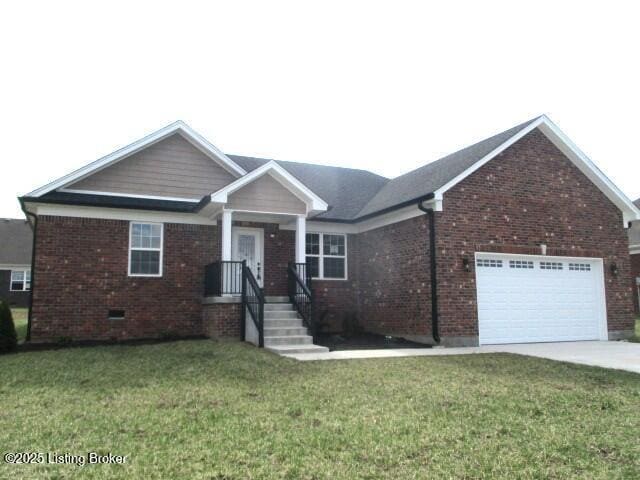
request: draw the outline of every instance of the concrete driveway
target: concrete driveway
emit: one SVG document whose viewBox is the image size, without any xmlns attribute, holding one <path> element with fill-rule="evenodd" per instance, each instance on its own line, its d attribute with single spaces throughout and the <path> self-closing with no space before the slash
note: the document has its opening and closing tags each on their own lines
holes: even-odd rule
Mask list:
<svg viewBox="0 0 640 480">
<path fill-rule="evenodd" d="M 584 342 L 541 343 L 533 344 L 518 344 L 484 347 L 480 348 L 489 348 L 495 352 L 506 352 L 555 360 L 574 363 L 628 371 L 640 373 L 640 343 L 634 343 L 614 341 L 590 341 Z"/>
<path fill-rule="evenodd" d="M 501 345 L 458 348 L 364 350 L 338 351 L 319 353 L 284 355 L 301 361 L 378 358 L 390 358 L 420 356 L 435 356 L 488 353 L 505 352 L 593 366 L 623 370 L 640 373 L 640 343 L 597 341 L 587 342 L 569 342 Z"/>
</svg>

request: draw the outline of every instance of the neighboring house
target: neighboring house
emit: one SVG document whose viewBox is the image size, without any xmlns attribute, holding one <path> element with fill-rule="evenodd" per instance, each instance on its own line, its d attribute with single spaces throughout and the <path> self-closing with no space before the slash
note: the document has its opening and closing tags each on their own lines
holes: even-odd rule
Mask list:
<svg viewBox="0 0 640 480">
<path fill-rule="evenodd" d="M 630 264 L 626 227 L 630 221 L 640 219 L 640 211 L 549 119 L 543 115 L 392 180 L 362 170 L 226 155 L 182 122 L 177 122 L 20 198 L 24 209 L 37 218 L 31 341 L 49 341 L 61 338 L 102 340 L 185 335 L 237 336 L 280 351 L 298 350 L 311 341 L 306 327 L 340 330 L 345 323 L 357 323 L 367 331 L 450 345 L 583 340 L 624 338 L 633 334 L 633 293 L 629 284 Z"/>
<path fill-rule="evenodd" d="M 0 298 L 8 301 L 11 306 L 22 307 L 29 307 L 33 235 L 31 227 L 25 219 L 0 219 Z"/>
<path fill-rule="evenodd" d="M 635 308 L 636 314 L 640 314 L 640 222 L 633 222 L 631 228 L 629 228 L 629 239 L 631 259 L 632 284 L 635 292 Z M 640 198 L 633 203 L 640 209 Z"/>
</svg>

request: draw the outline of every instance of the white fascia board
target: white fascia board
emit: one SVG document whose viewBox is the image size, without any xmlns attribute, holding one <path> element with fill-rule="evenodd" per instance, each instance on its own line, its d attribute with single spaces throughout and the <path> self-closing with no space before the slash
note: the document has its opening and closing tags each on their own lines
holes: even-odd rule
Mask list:
<svg viewBox="0 0 640 480">
<path fill-rule="evenodd" d="M 545 115 L 544 121 L 540 126 L 540 130 L 548 137 L 550 141 L 570 159 L 582 173 L 590 179 L 623 213 L 623 221 L 625 228 L 628 227 L 628 223 L 640 219 L 640 211 L 632 202 L 572 141 L 549 119 Z"/>
<path fill-rule="evenodd" d="M 637 245 L 630 245 L 630 253 L 631 255 L 640 254 L 640 244 L 635 244 Z"/>
<path fill-rule="evenodd" d="M 164 223 L 173 223 L 203 225 L 217 225 L 216 220 L 196 213 L 165 212 L 144 210 L 126 209 L 98 207 L 52 204 L 48 204 L 33 202 L 26 202 L 25 207 L 27 211 L 38 216 L 57 216 L 81 218 L 87 218 Z"/>
<path fill-rule="evenodd" d="M 626 229 L 629 222 L 640 219 L 640 211 L 600 170 L 548 117 L 543 115 L 531 123 L 462 173 L 434 192 L 436 199 L 441 199 L 446 192 L 532 131 L 537 128 L 577 166 L 623 213 L 623 222 Z"/>
<path fill-rule="evenodd" d="M 57 189 L 78 181 L 109 166 L 162 140 L 173 134 L 178 133 L 198 149 L 210 157 L 224 168 L 235 176 L 245 175 L 246 171 L 239 166 L 223 153 L 182 121 L 177 121 L 137 141 L 93 162 L 27 194 L 28 197 L 38 197 Z"/>
<path fill-rule="evenodd" d="M 30 269 L 32 265 L 28 264 L 0 264 L 0 271 L 13 270 L 21 270 Z"/>
<path fill-rule="evenodd" d="M 277 181 L 299 198 L 306 203 L 308 211 L 317 211 L 319 212 L 328 210 L 328 204 L 307 187 L 274 161 L 269 162 L 210 195 L 212 203 L 226 204 L 228 200 L 228 196 L 238 190 L 266 174 L 270 175 Z"/>
<path fill-rule="evenodd" d="M 148 195 L 126 193 L 112 192 L 96 191 L 63 188 L 59 190 L 59 192 L 70 193 L 107 196 L 148 199 L 183 202 L 190 203 L 198 203 L 203 199 L 199 198 L 188 198 L 164 196 Z"/>
</svg>

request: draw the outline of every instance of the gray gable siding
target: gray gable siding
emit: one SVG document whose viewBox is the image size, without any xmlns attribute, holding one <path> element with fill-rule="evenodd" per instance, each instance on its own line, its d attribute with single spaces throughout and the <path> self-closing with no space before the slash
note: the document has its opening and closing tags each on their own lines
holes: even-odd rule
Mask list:
<svg viewBox="0 0 640 480">
<path fill-rule="evenodd" d="M 178 134 L 175 134 L 121 161 L 67 187 L 71 189 L 116 193 L 185 198 L 199 198 L 218 190 L 236 179 L 232 175 Z"/>
<path fill-rule="evenodd" d="M 265 174 L 237 191 L 229 195 L 226 208 L 240 210 L 279 213 L 306 214 L 306 205 L 270 175 Z"/>
</svg>

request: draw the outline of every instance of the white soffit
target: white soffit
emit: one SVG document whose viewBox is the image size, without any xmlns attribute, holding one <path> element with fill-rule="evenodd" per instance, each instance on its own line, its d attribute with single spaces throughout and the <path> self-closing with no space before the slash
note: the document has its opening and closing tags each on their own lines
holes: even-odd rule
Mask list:
<svg viewBox="0 0 640 480">
<path fill-rule="evenodd" d="M 186 140 L 236 177 L 245 175 L 246 171 L 234 162 L 216 147 L 182 121 L 177 121 L 167 126 L 146 136 L 139 140 L 50 183 L 27 194 L 28 197 L 38 197 L 52 191 L 78 181 L 86 177 L 118 162 L 168 137 L 174 134 L 179 134 Z"/>
</svg>

